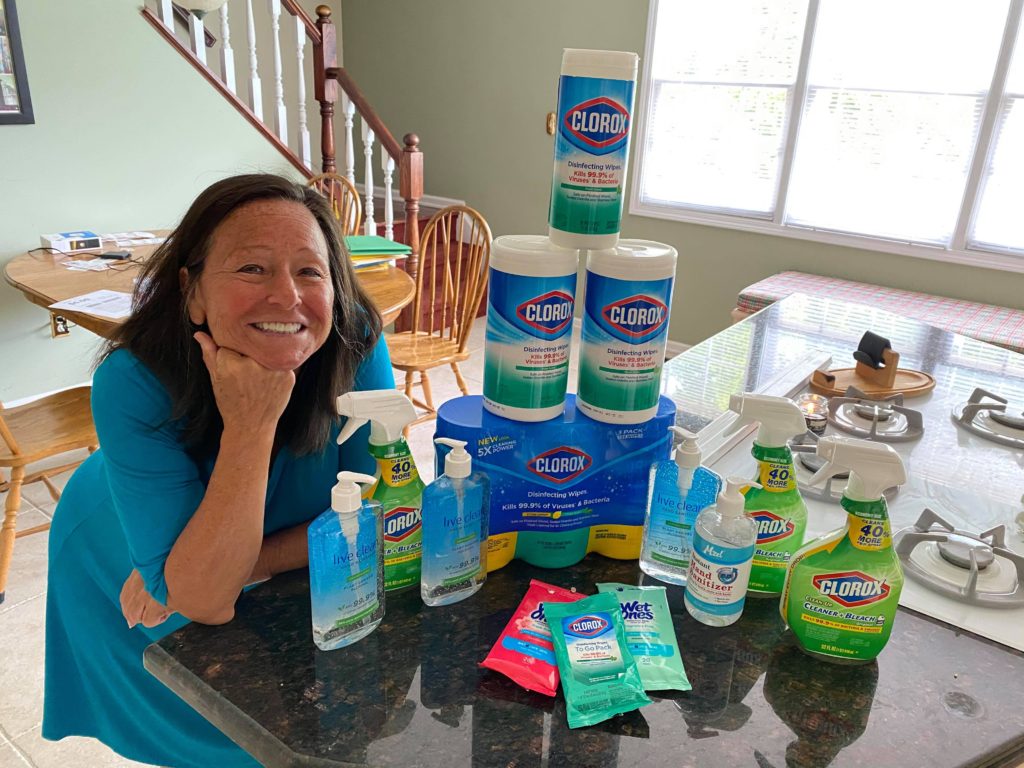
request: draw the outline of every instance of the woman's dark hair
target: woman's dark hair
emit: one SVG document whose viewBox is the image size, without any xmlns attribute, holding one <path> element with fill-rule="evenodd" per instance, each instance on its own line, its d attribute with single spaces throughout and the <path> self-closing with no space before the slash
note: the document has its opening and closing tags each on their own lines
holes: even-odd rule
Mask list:
<svg viewBox="0 0 1024 768">
<path fill-rule="evenodd" d="M 321 452 L 329 439 L 332 423 L 336 421 L 335 396 L 350 391 L 358 365 L 378 341 L 383 323 L 379 314 L 357 280 L 337 222 L 326 199 L 316 191 L 275 175 L 250 173 L 215 182 L 197 197 L 179 224 L 144 267 L 135 293 L 133 312 L 103 352 L 104 358 L 116 349 L 128 349 L 152 371 L 168 389 L 173 405 L 172 418 L 182 420 L 184 444 L 197 456 L 209 456 L 217 450 L 223 426 L 207 368 L 193 333 L 207 328 L 195 326 L 189 319 L 188 305 L 204 266 L 215 230 L 234 211 L 257 200 L 281 200 L 304 205 L 317 222 L 327 243 L 331 282 L 334 290 L 333 327 L 325 343 L 299 368 L 292 396 L 278 424 L 275 445 L 289 448 L 297 455 Z M 179 276 L 182 267 L 188 272 L 184 287 Z"/>
</svg>

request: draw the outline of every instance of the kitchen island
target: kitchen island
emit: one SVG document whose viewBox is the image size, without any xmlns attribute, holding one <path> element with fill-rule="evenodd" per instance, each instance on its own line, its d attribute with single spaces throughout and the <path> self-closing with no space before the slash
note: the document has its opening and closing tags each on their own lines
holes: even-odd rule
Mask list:
<svg viewBox="0 0 1024 768">
<path fill-rule="evenodd" d="M 453 607 L 425 608 L 416 592 L 388 596 L 386 618 L 375 633 L 351 647 L 325 654 L 311 640 L 307 574 L 295 571 L 242 595 L 233 622 L 216 628 L 191 624 L 146 650 L 146 668 L 267 766 L 760 766 L 968 766 L 1017 765 L 1024 750 L 1024 654 L 904 609 L 899 610 L 891 641 L 875 664 L 847 668 L 816 661 L 796 649 L 780 618 L 777 601 L 751 598 L 739 623 L 723 630 L 701 626 L 685 613 L 681 588 L 668 589 L 677 634 L 693 691 L 652 696 L 652 705 L 587 729 L 569 730 L 562 695 L 552 699 L 526 692 L 498 674 L 478 667 L 534 577 L 591 594 L 597 581 L 649 583 L 633 563 L 591 555 L 575 567 L 551 572 L 515 562 L 491 575 L 481 592 Z M 663 390 L 680 406 L 679 423 L 692 429 L 707 428 L 725 410 L 729 394 L 760 389 L 789 375 L 816 350 L 848 355 L 865 327 L 889 337 L 907 365 L 929 370 L 967 348 L 976 369 L 995 380 L 1024 379 L 1024 358 L 1002 350 L 983 360 L 988 344 L 960 345 L 957 336 L 853 305 L 791 297 L 689 350 L 667 365 Z"/>
</svg>

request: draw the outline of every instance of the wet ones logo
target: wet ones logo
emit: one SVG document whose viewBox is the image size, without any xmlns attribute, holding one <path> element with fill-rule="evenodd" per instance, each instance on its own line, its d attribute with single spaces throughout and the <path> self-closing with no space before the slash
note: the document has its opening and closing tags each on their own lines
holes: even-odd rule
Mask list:
<svg viewBox="0 0 1024 768">
<path fill-rule="evenodd" d="M 564 628 L 567 633 L 583 638 L 591 638 L 601 634 L 610 627 L 610 622 L 604 617 L 597 615 L 586 615 L 572 619 L 567 619 Z"/>
<path fill-rule="evenodd" d="M 629 113 L 623 106 L 606 96 L 602 96 L 579 103 L 566 111 L 563 119 L 562 132 L 571 143 L 593 154 L 607 154 L 620 148 L 628 136 L 630 119 Z"/>
<path fill-rule="evenodd" d="M 813 585 L 823 595 L 845 607 L 852 608 L 860 607 L 877 601 L 884 600 L 890 593 L 890 586 L 883 581 L 878 580 L 859 571 L 815 575 L 812 580 Z"/>
<path fill-rule="evenodd" d="M 793 533 L 794 525 L 791 521 L 765 510 L 749 513 L 757 525 L 757 544 L 763 544 L 773 542 L 787 537 Z"/>
<path fill-rule="evenodd" d="M 556 335 L 565 329 L 573 319 L 574 298 L 566 292 L 555 290 L 519 304 L 516 309 L 516 316 L 529 327 L 548 335 Z"/>
<path fill-rule="evenodd" d="M 612 328 L 629 338 L 636 339 L 650 335 L 660 330 L 665 323 L 668 316 L 668 307 L 660 301 L 652 297 L 644 295 L 635 295 L 607 305 L 602 309 L 602 317 Z"/>
<path fill-rule="evenodd" d="M 527 469 L 544 479 L 557 484 L 562 484 L 577 478 L 591 466 L 592 458 L 584 452 L 578 449 L 565 446 L 561 446 L 542 453 L 530 460 L 527 465 Z"/>
<path fill-rule="evenodd" d="M 383 524 L 385 540 L 389 542 L 402 542 L 420 529 L 421 523 L 421 511 L 414 507 L 397 506 L 385 514 Z"/>
</svg>

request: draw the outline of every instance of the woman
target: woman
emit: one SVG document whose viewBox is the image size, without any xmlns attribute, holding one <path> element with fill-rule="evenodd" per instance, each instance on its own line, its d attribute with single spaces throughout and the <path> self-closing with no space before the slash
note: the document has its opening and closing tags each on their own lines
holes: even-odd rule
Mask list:
<svg viewBox="0 0 1024 768">
<path fill-rule="evenodd" d="M 101 447 L 72 476 L 55 513 L 50 538 L 43 736 L 51 740 L 74 734 L 96 737 L 127 758 L 167 766 L 254 766 L 254 761 L 142 668 L 143 648 L 191 620 L 213 625 L 229 621 L 243 586 L 307 564 L 307 523 L 330 505 L 330 490 L 340 468 L 373 473 L 365 430 L 338 449 L 334 397 L 352 389 L 392 388 L 394 383 L 379 316 L 357 282 L 328 204 L 315 192 L 273 175 L 246 175 L 219 181 L 202 193 L 146 267 L 134 311 L 109 346 L 94 375 L 92 402 Z"/>
</svg>

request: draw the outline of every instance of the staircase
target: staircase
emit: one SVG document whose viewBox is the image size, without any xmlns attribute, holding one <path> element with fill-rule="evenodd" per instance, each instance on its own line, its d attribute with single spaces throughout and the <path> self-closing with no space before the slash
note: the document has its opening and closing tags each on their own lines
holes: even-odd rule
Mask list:
<svg viewBox="0 0 1024 768">
<path fill-rule="evenodd" d="M 142 17 L 175 49 L 306 178 L 313 176 L 312 153 L 318 147 L 321 171 L 341 173 L 362 190 L 366 234 L 379 234 L 408 244 L 412 250 L 404 268 L 415 279 L 420 266 L 420 202 L 423 196 L 423 157 L 416 134 L 407 133 L 399 144 L 337 59 L 337 29 L 328 6 L 317 6 L 315 22 L 295 0 L 231 0 L 204 17 L 182 10 L 170 0 L 148 0 L 154 5 L 141 8 Z M 319 104 L 319 130 L 311 132 L 308 112 L 316 109 L 307 102 L 307 83 L 313 84 L 313 99 Z M 336 103 L 342 123 L 342 167 L 339 171 L 334 127 Z M 398 197 L 405 207 L 396 223 L 394 207 L 394 173 L 398 170 Z M 244 38 L 245 54 L 237 54 L 231 41 Z M 266 89 L 260 74 L 272 73 Z M 355 139 L 357 119 L 361 147 L 357 150 Z M 381 184 L 374 181 L 378 162 Z M 239 58 L 246 66 L 236 68 Z"/>
</svg>

